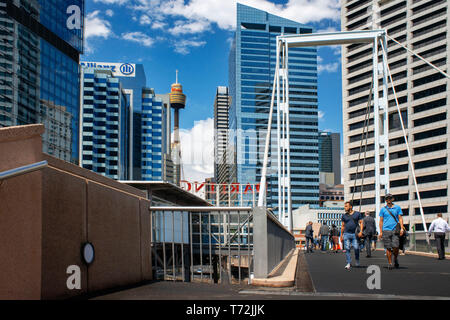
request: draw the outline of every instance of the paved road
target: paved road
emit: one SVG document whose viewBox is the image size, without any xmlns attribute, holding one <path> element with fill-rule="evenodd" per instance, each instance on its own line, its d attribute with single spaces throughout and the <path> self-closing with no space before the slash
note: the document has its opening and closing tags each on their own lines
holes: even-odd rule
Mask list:
<svg viewBox="0 0 450 320">
<path fill-rule="evenodd" d="M 350 271 L 345 270 L 345 254 L 321 253 L 317 251 L 306 255 L 306 260 L 314 288 L 314 292 L 300 292 L 294 288 L 277 289 L 273 288 L 260 288 L 243 285 L 213 285 L 196 283 L 164 282 L 155 282 L 135 288 L 107 294 L 95 297 L 94 299 L 105 300 L 259 300 L 300 300 L 339 299 L 429 299 L 441 297 L 450 299 L 450 260 L 439 261 L 433 258 L 409 255 L 400 257 L 400 269 L 388 270 L 386 266 L 386 260 L 383 251 L 376 252 L 371 259 L 361 256 L 361 268 L 354 268 Z M 369 290 L 366 283 L 369 276 L 366 272 L 369 265 L 379 265 L 381 270 L 381 290 Z"/>
<path fill-rule="evenodd" d="M 364 252 L 361 256 L 361 267 L 347 271 L 344 267 L 346 263 L 344 253 L 323 253 L 317 251 L 305 255 L 310 275 L 316 292 L 321 293 L 329 292 L 336 293 L 375 294 L 434 296 L 450 297 L 450 260 L 438 260 L 433 258 L 411 255 L 399 256 L 400 269 L 387 270 L 387 260 L 383 251 L 376 251 L 371 258 L 366 258 Z M 376 265 L 380 267 L 381 273 L 381 290 L 369 290 L 367 287 L 367 280 L 371 275 L 366 273 L 368 265 Z M 354 258 L 353 251 L 351 256 Z"/>
</svg>

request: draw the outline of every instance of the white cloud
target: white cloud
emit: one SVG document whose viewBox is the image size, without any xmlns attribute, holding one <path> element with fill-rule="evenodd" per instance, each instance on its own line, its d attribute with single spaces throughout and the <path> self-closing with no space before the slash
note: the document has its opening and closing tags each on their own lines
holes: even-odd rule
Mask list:
<svg viewBox="0 0 450 320">
<path fill-rule="evenodd" d="M 183 21 L 180 20 L 175 22 L 175 26 L 167 31 L 173 35 L 189 34 L 193 34 L 200 33 L 202 32 L 210 29 L 210 22 L 203 20 L 194 21 L 187 23 Z"/>
<path fill-rule="evenodd" d="M 337 71 L 339 67 L 339 63 L 337 62 L 332 62 L 334 63 L 323 64 L 319 64 L 318 67 L 318 72 L 319 74 L 323 72 L 328 72 L 330 73 L 337 72 Z"/>
<path fill-rule="evenodd" d="M 175 48 L 175 52 L 179 53 L 183 55 L 190 53 L 190 47 L 200 47 L 205 45 L 206 43 L 205 41 L 193 40 L 182 40 L 178 41 L 174 41 L 173 43 Z"/>
<path fill-rule="evenodd" d="M 217 24 L 218 28 L 230 30 L 236 28 L 236 6 L 237 0 L 192 0 L 188 1 L 182 0 L 170 0 L 166 1 L 158 0 L 139 0 L 137 5 L 132 6 L 134 10 L 144 12 L 150 16 L 167 17 L 183 17 L 192 23 L 194 21 L 206 21 Z M 331 19 L 338 22 L 340 18 L 340 0 L 289 0 L 287 4 L 275 4 L 267 0 L 239 0 L 240 3 L 251 6 L 288 19 L 302 23 L 318 22 L 323 19 Z M 200 29 L 200 33 L 207 29 Z"/>
<path fill-rule="evenodd" d="M 101 37 L 106 39 L 112 35 L 111 24 L 106 20 L 102 19 L 99 15 L 100 11 L 96 9 L 96 11 L 90 13 L 86 16 L 85 21 L 85 37 L 86 39 L 94 37 Z"/>
<path fill-rule="evenodd" d="M 323 111 L 318 111 L 318 119 L 321 120 L 322 120 L 325 114 Z"/>
<path fill-rule="evenodd" d="M 324 59 L 322 57 L 318 56 L 317 55 L 318 62 L 318 66 L 317 66 L 319 74 L 323 72 L 328 72 L 330 73 L 337 72 L 338 69 L 340 64 L 338 62 L 324 63 Z"/>
<path fill-rule="evenodd" d="M 122 38 L 126 40 L 138 43 L 144 46 L 149 47 L 153 45 L 154 41 L 154 39 L 153 39 L 147 35 L 141 32 L 128 32 L 130 33 L 126 33 L 122 34 Z"/>
<path fill-rule="evenodd" d="M 155 21 L 152 25 L 151 28 L 154 29 L 164 29 L 162 28 L 166 27 L 167 24 L 163 22 L 159 21 Z"/>
<path fill-rule="evenodd" d="M 99 3 L 110 4 L 114 4 L 121 5 L 127 3 L 128 0 L 94 0 L 94 2 Z"/>
<path fill-rule="evenodd" d="M 107 10 L 106 11 L 106 15 L 110 17 L 112 17 L 114 14 L 113 10 L 109 9 Z"/>
<path fill-rule="evenodd" d="M 205 120 L 196 121 L 194 127 L 189 130 L 180 129 L 181 156 L 185 180 L 202 182 L 207 178 L 213 177 L 214 171 L 214 121 L 212 117 Z"/>
<path fill-rule="evenodd" d="M 106 20 L 99 16 L 100 12 L 101 11 L 97 10 L 86 15 L 85 20 L 85 36 L 84 34 L 85 40 L 84 48 L 86 54 L 92 53 L 94 50 L 91 40 L 95 38 L 100 38 L 107 39 L 114 36 L 110 22 Z"/>
<path fill-rule="evenodd" d="M 151 18 L 147 15 L 145 15 L 145 14 L 141 16 L 139 23 L 142 25 L 150 25 L 152 22 Z"/>
</svg>

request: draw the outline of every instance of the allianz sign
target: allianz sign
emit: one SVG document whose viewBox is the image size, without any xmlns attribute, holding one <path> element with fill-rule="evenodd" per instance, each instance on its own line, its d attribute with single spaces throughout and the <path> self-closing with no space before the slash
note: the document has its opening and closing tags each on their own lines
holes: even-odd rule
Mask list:
<svg viewBox="0 0 450 320">
<path fill-rule="evenodd" d="M 84 68 L 90 68 L 106 70 L 111 70 L 113 75 L 115 76 L 122 77 L 135 77 L 135 71 L 136 69 L 135 64 L 123 63 L 114 63 L 92 62 L 80 62 L 80 65 Z"/>
</svg>

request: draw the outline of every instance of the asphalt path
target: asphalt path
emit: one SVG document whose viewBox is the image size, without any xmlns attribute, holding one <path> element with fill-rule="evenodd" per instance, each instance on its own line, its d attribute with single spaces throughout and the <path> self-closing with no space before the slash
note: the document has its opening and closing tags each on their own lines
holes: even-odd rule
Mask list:
<svg viewBox="0 0 450 320">
<path fill-rule="evenodd" d="M 450 297 L 450 260 L 438 260 L 434 258 L 411 255 L 399 256 L 400 269 L 388 270 L 387 265 L 387 259 L 382 250 L 374 252 L 371 258 L 366 258 L 364 251 L 360 256 L 360 268 L 354 267 L 349 271 L 344 268 L 346 264 L 345 254 L 332 252 L 322 253 L 318 251 L 311 253 L 305 254 L 309 272 L 316 293 L 334 293 L 366 296 L 366 294 L 434 297 Z M 367 284 L 369 279 L 374 273 L 367 273 L 370 265 L 378 266 L 380 271 L 380 289 L 369 289 Z M 369 282 L 375 285 L 374 277 Z M 352 258 L 354 264 L 354 253 L 352 249 Z"/>
<path fill-rule="evenodd" d="M 298 283 L 293 288 L 269 288 L 249 286 L 245 284 L 239 285 L 224 285 L 200 283 L 188 283 L 165 281 L 157 281 L 136 287 L 106 293 L 86 298 L 98 300 L 260 300 L 320 300 L 324 299 L 333 300 L 385 300 L 412 299 L 417 300 L 450 299 L 450 260 L 438 260 L 434 258 L 409 255 L 399 257 L 400 269 L 387 270 L 387 260 L 383 251 L 376 251 L 371 258 L 366 258 L 364 252 L 361 256 L 361 266 L 348 271 L 344 269 L 346 262 L 344 253 L 321 252 L 317 251 L 311 253 L 298 255 L 301 262 L 302 272 L 297 272 L 299 278 L 297 282 L 308 280 L 306 284 Z M 368 267 L 372 265 L 378 266 L 380 271 L 380 289 L 369 289 L 367 285 L 368 279 L 374 274 L 367 274 Z"/>
</svg>

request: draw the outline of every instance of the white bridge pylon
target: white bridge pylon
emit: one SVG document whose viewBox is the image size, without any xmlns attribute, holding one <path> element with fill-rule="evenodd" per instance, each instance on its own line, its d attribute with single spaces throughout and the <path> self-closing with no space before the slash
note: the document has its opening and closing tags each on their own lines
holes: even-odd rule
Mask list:
<svg viewBox="0 0 450 320">
<path fill-rule="evenodd" d="M 341 45 L 357 43 L 372 43 L 373 51 L 373 88 L 375 156 L 375 204 L 377 229 L 379 224 L 381 186 L 384 185 L 385 194 L 389 192 L 389 176 L 388 101 L 388 75 L 389 71 L 387 60 L 387 35 L 386 30 L 368 30 L 366 31 L 358 31 L 294 35 L 281 35 L 276 38 L 276 65 L 270 109 L 263 164 L 258 201 L 258 206 L 263 206 L 266 192 L 267 171 L 274 103 L 276 91 L 277 124 L 278 206 L 279 220 L 291 233 L 293 224 L 292 215 L 291 182 L 290 171 L 289 97 L 289 74 L 288 65 L 290 48 Z M 380 148 L 384 148 L 384 175 L 380 170 Z M 379 77 L 381 77 L 383 97 L 379 96 Z M 426 227 L 422 208 L 418 194 L 421 214 L 425 229 Z M 381 45 L 381 55 L 379 58 L 379 45 Z M 413 170 L 411 157 L 408 153 L 411 164 Z"/>
</svg>

